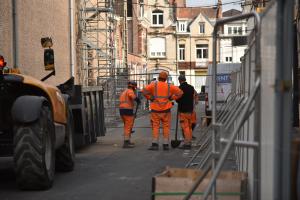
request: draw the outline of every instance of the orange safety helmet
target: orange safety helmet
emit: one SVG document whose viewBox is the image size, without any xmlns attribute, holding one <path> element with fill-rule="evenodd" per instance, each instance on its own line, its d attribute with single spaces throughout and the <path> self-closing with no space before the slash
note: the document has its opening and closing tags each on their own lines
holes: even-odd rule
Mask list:
<svg viewBox="0 0 300 200">
<path fill-rule="evenodd" d="M 168 76 L 168 73 L 164 71 L 163 71 L 159 73 L 159 79 L 167 80 Z"/>
</svg>

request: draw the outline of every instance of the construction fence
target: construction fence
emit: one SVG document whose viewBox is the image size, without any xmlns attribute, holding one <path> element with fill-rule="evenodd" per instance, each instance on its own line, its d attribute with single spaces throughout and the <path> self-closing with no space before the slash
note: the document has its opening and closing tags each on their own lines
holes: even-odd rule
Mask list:
<svg viewBox="0 0 300 200">
<path fill-rule="evenodd" d="M 203 193 L 203 199 L 207 199 L 210 195 L 212 199 L 222 198 L 219 176 L 221 172 L 226 171 L 241 173 L 243 177 L 248 177 L 240 183 L 242 187 L 238 187 L 236 191 L 231 191 L 231 195 L 239 197 L 239 199 L 257 199 L 260 178 L 259 141 L 259 126 L 260 116 L 258 113 L 260 110 L 260 74 L 258 69 L 260 66 L 260 17 L 255 13 L 251 13 L 229 19 L 221 20 L 216 25 L 214 34 L 216 42 L 218 27 L 225 23 L 241 19 L 254 18 L 254 31 L 249 37 L 249 44 L 241 64 L 236 71 L 232 72 L 230 76 L 231 82 L 231 88 L 230 92 L 226 97 L 225 101 L 221 100 L 218 94 L 218 79 L 217 72 L 220 66 L 216 64 L 216 60 L 212 67 L 212 75 L 214 76 L 209 77 L 211 85 L 211 95 L 209 95 L 211 112 L 211 124 L 206 128 L 199 130 L 201 135 L 196 143 L 197 150 L 191 154 L 191 158 L 186 165 L 186 168 L 191 168 L 200 169 L 203 173 L 195 182 L 184 199 L 190 199 L 203 181 L 207 183 Z M 216 51 L 214 57 L 216 59 Z"/>
<path fill-rule="evenodd" d="M 202 136 L 196 141 L 196 151 L 191 151 L 191 158 L 186 164 L 186 168 L 199 169 L 201 172 L 183 199 L 194 199 L 196 195 L 201 195 L 201 199 L 226 199 L 224 195 L 234 196 L 238 199 L 290 199 L 292 183 L 291 174 L 291 167 L 290 152 L 292 137 L 292 90 L 287 88 L 283 89 L 284 80 L 292 80 L 292 46 L 293 42 L 292 31 L 292 16 L 293 4 L 289 1 L 282 3 L 273 1 L 261 16 L 254 12 L 230 18 L 217 20 L 214 31 L 214 52 L 212 84 L 212 99 L 211 106 L 212 110 L 211 123 L 208 127 L 196 131 Z M 218 28 L 225 23 L 229 23 L 241 19 L 248 19 L 249 24 L 253 26 L 253 31 L 248 38 L 248 47 L 242 60 L 242 64 L 239 71 L 232 73 L 231 77 L 232 83 L 231 93 L 227 97 L 225 102 L 219 103 L 217 92 L 217 74 L 218 66 L 216 62 L 216 42 L 218 35 Z M 240 181 L 235 189 L 231 187 L 230 193 L 221 191 L 227 186 L 221 183 L 224 171 L 230 171 L 231 174 L 242 173 Z M 285 24 L 286 30 L 282 30 L 283 24 L 274 19 L 282 17 L 284 12 L 286 17 Z M 282 31 L 288 33 L 280 38 L 278 34 Z M 282 48 L 282 38 L 286 40 L 283 45 L 286 49 Z M 205 188 L 199 193 L 198 187 Z M 230 180 L 233 181 L 233 175 Z"/>
</svg>

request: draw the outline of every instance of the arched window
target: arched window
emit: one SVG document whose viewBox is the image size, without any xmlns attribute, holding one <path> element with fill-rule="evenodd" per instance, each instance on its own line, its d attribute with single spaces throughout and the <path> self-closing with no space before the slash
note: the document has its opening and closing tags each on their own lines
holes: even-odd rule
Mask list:
<svg viewBox="0 0 300 200">
<path fill-rule="evenodd" d="M 159 10 L 154 10 L 152 13 L 152 25 L 157 26 L 163 26 L 163 11 Z"/>
<path fill-rule="evenodd" d="M 149 49 L 150 53 L 150 57 L 156 57 L 160 58 L 161 57 L 165 57 L 166 55 L 166 47 L 165 38 L 159 37 L 155 37 L 157 38 L 151 38 L 150 41 Z"/>
</svg>

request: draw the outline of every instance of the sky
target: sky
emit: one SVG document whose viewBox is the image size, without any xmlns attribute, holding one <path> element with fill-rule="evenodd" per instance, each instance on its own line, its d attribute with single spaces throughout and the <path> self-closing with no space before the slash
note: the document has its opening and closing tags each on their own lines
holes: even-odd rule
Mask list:
<svg viewBox="0 0 300 200">
<path fill-rule="evenodd" d="M 216 5 L 218 1 L 216 0 L 186 0 L 187 4 L 187 6 L 203 6 Z M 229 10 L 230 9 L 234 9 L 241 10 L 241 0 L 222 0 L 222 3 L 224 4 L 228 3 L 228 2 L 232 4 L 223 5 L 222 7 L 223 11 Z M 232 2 L 239 2 L 237 3 L 231 3 Z"/>
</svg>

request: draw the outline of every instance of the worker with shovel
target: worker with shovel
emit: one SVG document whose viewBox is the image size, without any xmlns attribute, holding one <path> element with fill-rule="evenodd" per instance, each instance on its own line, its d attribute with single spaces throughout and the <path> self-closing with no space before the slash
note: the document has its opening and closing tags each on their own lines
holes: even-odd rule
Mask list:
<svg viewBox="0 0 300 200">
<path fill-rule="evenodd" d="M 153 82 L 146 86 L 143 90 L 143 94 L 150 102 L 151 114 L 152 136 L 152 146 L 150 146 L 149 150 L 159 150 L 158 140 L 159 142 L 159 133 L 160 123 L 162 121 L 164 142 L 163 143 L 163 150 L 169 150 L 169 140 L 171 120 L 171 116 L 172 100 L 176 100 L 182 96 L 183 92 L 177 87 L 166 82 L 168 78 L 167 72 L 163 71 L 159 73 L 158 81 Z"/>
<path fill-rule="evenodd" d="M 192 133 L 192 124 L 194 108 L 194 99 L 195 91 L 194 87 L 188 84 L 184 75 L 180 75 L 178 78 L 180 84 L 179 88 L 183 91 L 183 94 L 181 98 L 177 100 L 178 106 L 178 113 L 180 121 L 180 124 L 184 134 L 184 145 L 178 148 L 185 149 L 191 149 Z"/>
<path fill-rule="evenodd" d="M 133 148 L 135 144 L 130 141 L 131 137 L 132 130 L 136 113 L 135 114 L 133 113 L 134 101 L 138 102 L 137 103 L 137 107 L 141 102 L 140 99 L 135 95 L 135 91 L 137 86 L 136 82 L 132 81 L 128 81 L 128 89 L 127 89 L 121 93 L 120 98 L 120 103 L 119 107 L 120 115 L 123 121 L 124 125 L 124 141 L 123 148 Z"/>
</svg>

